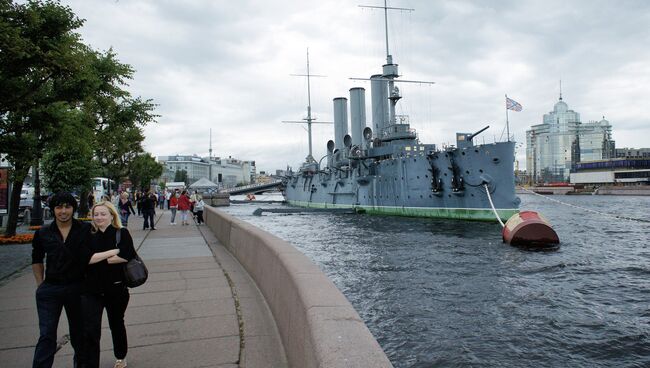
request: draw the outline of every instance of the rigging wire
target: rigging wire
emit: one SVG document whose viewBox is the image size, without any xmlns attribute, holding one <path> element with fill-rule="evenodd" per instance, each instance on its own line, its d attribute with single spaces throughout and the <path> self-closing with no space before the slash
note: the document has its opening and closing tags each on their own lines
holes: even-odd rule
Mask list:
<svg viewBox="0 0 650 368">
<path fill-rule="evenodd" d="M 521 189 L 525 191 L 543 198 L 547 199 L 556 203 L 582 210 L 593 213 L 609 217 L 631 221 L 641 222 L 646 223 L 650 223 L 650 220 L 641 219 L 623 216 L 611 214 L 591 209 L 571 204 L 563 202 L 559 200 L 548 197 L 525 188 L 519 187 Z"/>
</svg>

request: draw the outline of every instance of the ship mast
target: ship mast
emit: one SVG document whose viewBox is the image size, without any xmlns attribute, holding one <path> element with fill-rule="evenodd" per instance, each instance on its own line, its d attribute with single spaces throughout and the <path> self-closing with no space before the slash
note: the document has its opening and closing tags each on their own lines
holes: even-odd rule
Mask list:
<svg viewBox="0 0 650 368">
<path fill-rule="evenodd" d="M 312 124 L 320 123 L 321 124 L 331 124 L 331 122 L 315 122 L 316 118 L 313 118 L 311 112 L 311 102 L 310 79 L 312 77 L 326 77 L 322 75 L 315 75 L 310 73 L 309 54 L 309 50 L 307 47 L 307 74 L 290 74 L 293 76 L 299 76 L 307 78 L 307 92 L 308 96 L 307 117 L 302 119 L 302 121 L 283 121 L 283 123 L 306 123 L 308 132 L 308 146 L 309 148 L 308 155 L 306 158 L 306 163 L 313 163 L 317 161 L 313 158 L 312 149 Z"/>
<path fill-rule="evenodd" d="M 390 104 L 389 109 L 389 125 L 396 125 L 396 120 L 395 107 L 401 96 L 397 87 L 395 87 L 395 81 L 394 79 L 399 77 L 398 72 L 398 64 L 393 64 L 393 60 L 389 50 L 388 25 L 388 10 L 413 11 L 415 9 L 407 8 L 387 7 L 387 0 L 384 0 L 384 6 L 367 6 L 361 5 L 358 7 L 367 8 L 384 9 L 385 33 L 386 55 L 386 65 L 383 66 L 383 72 L 382 77 L 388 80 L 388 88 Z"/>
</svg>

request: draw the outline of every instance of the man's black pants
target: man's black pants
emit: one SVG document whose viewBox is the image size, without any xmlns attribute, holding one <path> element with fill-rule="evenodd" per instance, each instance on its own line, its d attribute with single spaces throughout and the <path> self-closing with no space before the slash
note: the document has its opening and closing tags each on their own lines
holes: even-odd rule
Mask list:
<svg viewBox="0 0 650 368">
<path fill-rule="evenodd" d="M 153 229 L 155 228 L 154 224 L 154 220 L 155 210 L 151 209 L 143 209 L 142 212 L 143 212 L 144 220 L 143 229 L 146 229 L 150 227 Z"/>
<path fill-rule="evenodd" d="M 81 336 L 82 338 L 82 317 L 80 300 L 81 286 L 80 282 L 61 284 L 55 284 L 44 282 L 36 289 L 36 301 L 39 324 L 40 336 L 35 349 L 33 364 L 33 368 L 51 367 L 57 350 L 57 329 L 62 309 L 65 309 L 69 325 L 70 342 L 75 352 L 73 365 L 76 367 L 78 362 L 82 362 Z"/>
</svg>

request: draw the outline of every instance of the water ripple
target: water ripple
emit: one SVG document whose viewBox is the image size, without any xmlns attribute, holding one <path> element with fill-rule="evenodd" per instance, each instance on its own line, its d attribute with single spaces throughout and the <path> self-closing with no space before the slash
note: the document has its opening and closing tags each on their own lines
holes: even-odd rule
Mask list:
<svg viewBox="0 0 650 368">
<path fill-rule="evenodd" d="M 321 214 L 251 216 L 254 206 L 233 206 L 225 210 L 291 242 L 322 268 L 355 307 L 396 368 L 461 367 L 650 367 L 650 253 L 648 224 L 613 220 L 571 209 L 567 210 L 536 196 L 523 195 L 521 208 L 539 211 L 552 222 L 562 241 L 560 248 L 539 253 L 502 244 L 499 224 L 390 217 Z M 643 216 L 650 206 L 650 197 L 575 196 L 565 199 L 572 204 L 614 213 Z"/>
</svg>

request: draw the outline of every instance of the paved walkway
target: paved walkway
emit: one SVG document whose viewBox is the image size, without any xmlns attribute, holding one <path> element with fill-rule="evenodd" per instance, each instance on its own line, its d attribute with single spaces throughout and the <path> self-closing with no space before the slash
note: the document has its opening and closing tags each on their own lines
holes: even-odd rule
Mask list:
<svg viewBox="0 0 650 368">
<path fill-rule="evenodd" d="M 131 290 L 131 298 L 126 314 L 126 319 L 129 342 L 128 365 L 135 368 L 154 367 L 287 367 L 286 358 L 272 317 L 258 289 L 240 265 L 218 242 L 207 227 L 194 225 L 186 226 L 169 226 L 169 210 L 157 214 L 156 231 L 142 231 L 142 218 L 131 217 L 129 225 L 138 252 L 145 262 L 150 272 L 149 279 L 145 285 Z M 0 367 L 30 367 L 38 334 L 38 324 L 34 297 L 35 283 L 29 267 L 0 286 Z M 59 326 L 59 340 L 61 348 L 56 355 L 54 367 L 71 367 L 72 349 L 67 340 L 67 323 L 64 313 Z M 101 367 L 112 367 L 114 362 L 110 331 L 104 314 L 101 347 Z"/>
</svg>

